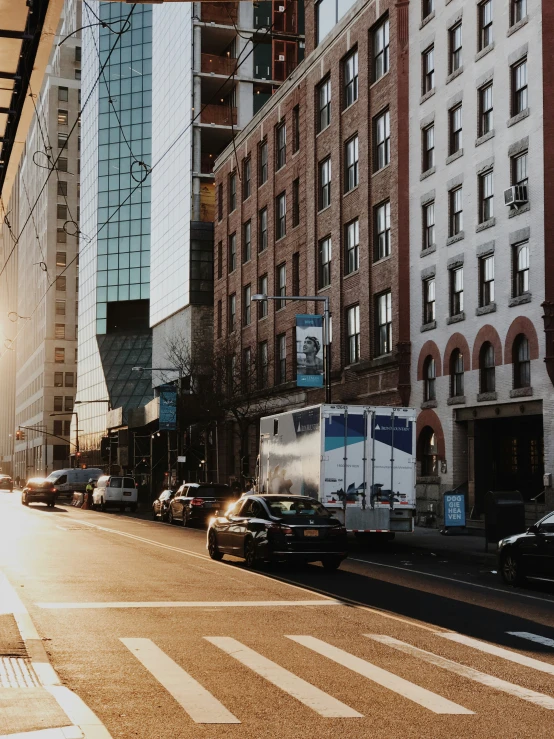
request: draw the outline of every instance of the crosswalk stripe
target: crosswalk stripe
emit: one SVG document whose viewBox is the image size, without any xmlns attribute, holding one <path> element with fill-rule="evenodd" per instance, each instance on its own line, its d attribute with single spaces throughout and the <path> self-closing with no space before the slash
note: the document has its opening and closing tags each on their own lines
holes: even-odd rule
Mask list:
<svg viewBox="0 0 554 739">
<path fill-rule="evenodd" d="M 553 648 L 554 648 L 554 640 L 549 638 L 538 635 L 528 632 L 516 632 L 508 631 L 507 634 L 521 638 L 540 644 Z"/>
<path fill-rule="evenodd" d="M 473 681 L 535 704 L 550 710 L 554 710 L 554 698 L 492 676 L 435 654 L 416 647 L 389 636 L 370 634 L 365 634 L 366 637 L 396 649 L 428 663 L 450 671 Z"/>
<path fill-rule="evenodd" d="M 237 724 L 242 723 L 232 714 L 207 690 L 160 649 L 150 639 L 140 638 L 120 638 L 122 642 L 143 665 L 186 711 L 194 722 L 202 724 Z"/>
<path fill-rule="evenodd" d="M 462 645 L 471 647 L 482 652 L 496 656 L 532 669 L 552 675 L 554 675 L 554 664 L 550 664 L 485 642 L 461 634 L 453 633 L 437 632 L 437 635 L 441 637 Z"/>
<path fill-rule="evenodd" d="M 470 710 L 404 679 L 373 664 L 312 636 L 297 636 L 287 635 L 288 638 L 314 651 L 396 693 L 428 709 L 437 714 L 474 714 Z"/>
<path fill-rule="evenodd" d="M 359 718 L 364 717 L 360 713 L 285 669 L 234 639 L 229 637 L 203 637 L 209 642 L 222 650 L 273 684 L 322 716 L 329 718 Z"/>
</svg>

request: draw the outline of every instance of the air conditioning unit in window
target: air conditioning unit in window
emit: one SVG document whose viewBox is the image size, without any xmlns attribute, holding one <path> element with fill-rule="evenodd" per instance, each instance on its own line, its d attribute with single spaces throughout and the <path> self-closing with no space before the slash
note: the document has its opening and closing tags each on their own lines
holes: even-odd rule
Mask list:
<svg viewBox="0 0 554 739">
<path fill-rule="evenodd" d="M 285 60 L 285 55 L 279 54 L 278 59 L 279 62 L 284 62 Z"/>
<path fill-rule="evenodd" d="M 527 185 L 515 185 L 504 191 L 505 206 L 515 206 L 517 207 L 528 202 L 528 191 Z"/>
</svg>

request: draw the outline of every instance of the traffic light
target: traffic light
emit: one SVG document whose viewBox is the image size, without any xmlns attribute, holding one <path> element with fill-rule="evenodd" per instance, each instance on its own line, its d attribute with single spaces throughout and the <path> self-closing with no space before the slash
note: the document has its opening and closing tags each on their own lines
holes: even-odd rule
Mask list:
<svg viewBox="0 0 554 739">
<path fill-rule="evenodd" d="M 17 430 L 16 433 L 15 437 L 17 441 L 20 441 L 25 439 L 25 432 L 21 430 Z"/>
</svg>

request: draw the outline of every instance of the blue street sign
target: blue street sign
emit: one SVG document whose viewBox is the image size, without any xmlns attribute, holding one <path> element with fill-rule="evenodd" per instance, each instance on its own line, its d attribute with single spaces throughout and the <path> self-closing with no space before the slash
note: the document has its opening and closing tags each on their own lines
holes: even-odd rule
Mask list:
<svg viewBox="0 0 554 739">
<path fill-rule="evenodd" d="M 465 506 L 465 496 L 461 494 L 444 494 L 444 527 L 465 527 L 466 523 Z"/>
</svg>

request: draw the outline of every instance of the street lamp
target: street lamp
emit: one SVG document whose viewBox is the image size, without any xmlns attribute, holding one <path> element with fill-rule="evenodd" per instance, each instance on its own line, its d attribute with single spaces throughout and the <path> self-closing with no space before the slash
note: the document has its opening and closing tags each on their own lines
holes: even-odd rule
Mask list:
<svg viewBox="0 0 554 739">
<path fill-rule="evenodd" d="M 50 413 L 50 416 L 65 416 L 70 415 L 76 417 L 76 444 L 75 442 L 76 458 L 75 464 L 77 467 L 77 460 L 80 456 L 79 439 L 79 427 L 78 429 L 79 423 L 78 416 L 77 412 L 73 411 L 74 412 L 60 412 Z"/>
<path fill-rule="evenodd" d="M 107 403 L 108 405 L 108 411 L 112 410 L 111 406 L 111 402 L 110 399 L 100 399 L 96 400 L 76 400 L 74 401 L 74 405 L 78 404 L 82 404 L 101 403 Z"/>
<path fill-rule="evenodd" d="M 331 367 L 330 356 L 330 300 L 328 296 L 292 296 L 286 295 L 274 296 L 270 296 L 263 294 L 256 294 L 251 297 L 252 301 L 259 302 L 271 300 L 288 301 L 311 301 L 324 303 L 323 328 L 324 358 L 325 382 L 325 402 L 330 405 L 331 401 L 331 384 L 330 371 Z"/>
</svg>

